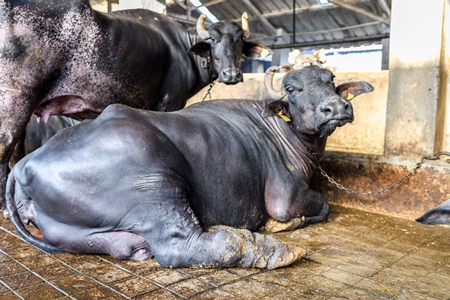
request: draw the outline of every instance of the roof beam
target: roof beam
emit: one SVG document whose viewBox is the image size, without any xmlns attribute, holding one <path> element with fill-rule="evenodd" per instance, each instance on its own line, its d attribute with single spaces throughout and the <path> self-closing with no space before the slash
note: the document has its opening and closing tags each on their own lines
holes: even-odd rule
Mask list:
<svg viewBox="0 0 450 300">
<path fill-rule="evenodd" d="M 381 23 L 378 21 L 372 21 L 374 22 L 365 23 L 354 25 L 344 27 L 336 28 L 321 30 L 305 32 L 299 32 L 295 34 L 296 36 L 303 35 L 313 35 L 326 33 L 338 31 L 341 31 L 349 29 L 353 29 L 367 26 L 371 26 L 376 25 Z M 288 33 L 288 34 L 279 35 L 276 37 L 280 37 L 284 35 L 288 36 L 292 36 L 292 33 Z"/>
<path fill-rule="evenodd" d="M 324 10 L 332 8 L 337 6 L 330 4 L 326 4 L 324 5 L 320 4 L 316 4 L 318 5 L 313 5 L 298 7 L 295 8 L 296 13 L 300 13 L 312 11 Z M 287 14 L 292 13 L 292 8 L 287 8 L 285 9 L 284 9 L 263 14 L 263 17 L 268 18 L 278 17 L 282 15 L 286 15 Z"/>
<path fill-rule="evenodd" d="M 384 11 L 388 16 L 390 19 L 391 13 L 391 11 L 386 1 L 387 0 L 378 0 L 378 2 L 383 9 Z"/>
<path fill-rule="evenodd" d="M 178 0 L 174 0 L 174 2 L 182 8 L 186 10 L 187 9 L 186 5 L 182 3 Z"/>
<path fill-rule="evenodd" d="M 356 12 L 362 14 L 379 21 L 384 23 L 388 25 L 390 25 L 390 18 L 386 19 L 375 14 L 371 12 L 353 5 L 348 4 L 343 2 L 340 0 L 328 0 L 329 2 L 334 4 L 345 8 Z"/>
<path fill-rule="evenodd" d="M 206 3 L 202 3 L 203 5 L 203 6 L 207 7 L 215 5 L 226 1 L 227 0 L 214 0 L 210 1 Z"/>
<path fill-rule="evenodd" d="M 339 47 L 346 44 L 364 43 L 369 42 L 371 43 L 376 42 L 380 42 L 382 39 L 389 38 L 389 34 L 382 34 L 384 35 L 379 35 L 363 37 L 348 38 L 339 40 L 331 40 L 312 42 L 282 44 L 276 44 L 268 45 L 269 48 L 273 50 L 277 49 L 292 48 L 297 48 L 316 47 L 320 46 Z"/>
</svg>

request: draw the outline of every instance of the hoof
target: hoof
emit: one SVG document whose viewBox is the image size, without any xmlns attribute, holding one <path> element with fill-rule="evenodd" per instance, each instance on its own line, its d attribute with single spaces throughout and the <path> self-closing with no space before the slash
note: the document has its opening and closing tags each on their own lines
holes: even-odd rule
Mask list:
<svg viewBox="0 0 450 300">
<path fill-rule="evenodd" d="M 269 259 L 263 268 L 269 269 L 273 269 L 281 267 L 287 266 L 302 258 L 306 255 L 306 249 L 296 246 L 289 246 L 271 236 L 266 236 L 275 240 L 282 245 L 279 245 L 274 248 L 274 252 L 269 255 Z M 257 264 L 255 267 L 260 268 Z"/>
<path fill-rule="evenodd" d="M 222 266 L 248 268 L 273 269 L 286 266 L 300 259 L 306 255 L 305 249 L 297 246 L 290 246 L 273 236 L 250 231 L 245 229 L 239 229 L 220 225 L 215 227 L 210 233 L 214 233 L 218 239 L 216 242 L 224 243 L 221 247 L 224 251 L 214 251 L 214 256 L 219 256 L 221 260 L 225 262 Z"/>
<path fill-rule="evenodd" d="M 303 216 L 299 218 L 292 218 L 287 222 L 280 222 L 273 219 L 272 218 L 266 223 L 265 228 L 268 231 L 274 233 L 278 232 L 285 231 L 293 230 L 300 227 L 305 221 L 305 217 Z"/>
<path fill-rule="evenodd" d="M 244 254 L 241 263 L 246 267 L 273 269 L 286 266 L 300 259 L 306 255 L 306 250 L 300 247 L 294 246 L 289 246 L 282 241 L 273 236 L 256 233 L 250 233 L 246 239 L 246 244 L 242 250 Z"/>
</svg>

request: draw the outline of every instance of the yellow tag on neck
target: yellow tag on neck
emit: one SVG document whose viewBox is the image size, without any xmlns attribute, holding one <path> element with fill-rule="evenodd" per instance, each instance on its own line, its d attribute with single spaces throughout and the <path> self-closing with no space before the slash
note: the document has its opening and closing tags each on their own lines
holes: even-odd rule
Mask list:
<svg viewBox="0 0 450 300">
<path fill-rule="evenodd" d="M 346 99 L 350 101 L 351 100 L 355 97 L 353 94 L 349 93 L 348 92 L 347 97 Z"/>
<path fill-rule="evenodd" d="M 291 122 L 291 119 L 285 115 L 284 115 L 282 111 L 281 110 L 278 114 L 283 120 L 287 122 Z"/>
</svg>

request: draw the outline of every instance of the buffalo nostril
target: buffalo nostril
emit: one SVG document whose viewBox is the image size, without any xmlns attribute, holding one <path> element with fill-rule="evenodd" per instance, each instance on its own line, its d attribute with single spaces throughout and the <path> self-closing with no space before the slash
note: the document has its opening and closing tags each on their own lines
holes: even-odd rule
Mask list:
<svg viewBox="0 0 450 300">
<path fill-rule="evenodd" d="M 322 112 L 326 114 L 327 115 L 329 115 L 333 113 L 333 108 L 330 106 L 326 106 L 322 108 Z"/>
<path fill-rule="evenodd" d="M 221 77 L 220 75 L 219 81 L 230 82 L 238 82 L 243 80 L 243 78 L 242 73 L 240 69 L 226 69 L 221 72 Z"/>
<path fill-rule="evenodd" d="M 348 111 L 348 109 L 349 111 L 351 107 L 349 103 L 345 102 L 344 105 L 344 109 Z"/>
<path fill-rule="evenodd" d="M 243 79 L 243 75 L 241 71 L 239 70 L 236 77 L 238 79 L 236 80 L 242 81 Z"/>
</svg>

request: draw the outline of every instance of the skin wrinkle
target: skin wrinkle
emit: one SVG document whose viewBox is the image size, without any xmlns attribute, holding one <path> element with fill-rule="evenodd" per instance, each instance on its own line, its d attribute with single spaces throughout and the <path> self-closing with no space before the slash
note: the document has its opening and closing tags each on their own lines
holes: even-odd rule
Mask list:
<svg viewBox="0 0 450 300">
<path fill-rule="evenodd" d="M 82 123 L 62 131 L 36 151 L 27 156 L 14 167 L 8 179 L 7 201 L 14 225 L 26 241 L 44 250 L 57 252 L 59 248 L 76 253 L 92 253 L 84 241 L 91 235 L 103 239 L 98 248 L 119 259 L 140 259 L 141 251 L 134 256 L 134 248 L 142 244 L 141 237 L 147 241 L 158 263 L 165 267 L 190 267 L 194 266 L 274 268 L 290 264 L 304 254 L 303 250 L 290 248 L 276 238 L 255 233 L 271 217 L 279 222 L 301 217 L 298 227 L 326 221 L 329 213 L 329 207 L 325 198 L 308 187 L 314 167 L 308 148 L 321 154 L 325 147 L 325 139 L 318 138 L 321 132 L 308 136 L 303 132 L 293 132 L 288 124 L 272 111 L 266 113 L 265 108 L 284 106 L 292 117 L 293 128 L 300 126 L 296 111 L 307 99 L 317 106 L 330 98 L 303 99 L 310 94 L 289 93 L 289 102 L 238 100 L 217 100 L 195 104 L 179 111 L 167 113 L 136 110 L 120 104 L 111 105 L 96 119 Z M 15 203 L 20 196 L 33 200 L 40 215 L 37 222 L 44 234 L 44 240 L 38 239 L 27 232 L 17 218 Z M 70 199 L 78 199 L 84 211 L 74 214 L 60 214 L 61 211 L 70 211 Z M 307 80 L 315 69 L 311 67 L 296 71 L 301 75 L 297 80 Z M 307 123 L 313 124 L 315 116 L 310 114 Z M 61 176 L 62 170 L 75 176 Z M 92 180 L 81 180 L 77 173 Z M 126 232 L 130 227 L 138 236 Z M 119 234 L 126 242 L 115 240 Z M 89 187 L 92 191 L 91 195 L 84 192 Z M 60 155 L 58 160 L 53 159 L 54 154 Z M 298 75 L 291 72 L 286 77 Z M 335 117 L 328 114 L 330 121 Z M 28 182 L 31 175 L 34 182 Z"/>
<path fill-rule="evenodd" d="M 266 122 L 270 125 L 270 132 L 274 132 L 277 138 L 280 139 L 280 152 L 283 154 L 280 156 L 286 159 L 285 166 L 292 171 L 301 170 L 305 174 L 312 174 L 313 170 L 311 165 L 315 164 L 314 160 L 312 156 L 302 143 L 299 143 L 296 136 L 291 131 L 288 124 L 280 118 L 266 118 Z"/>
</svg>

